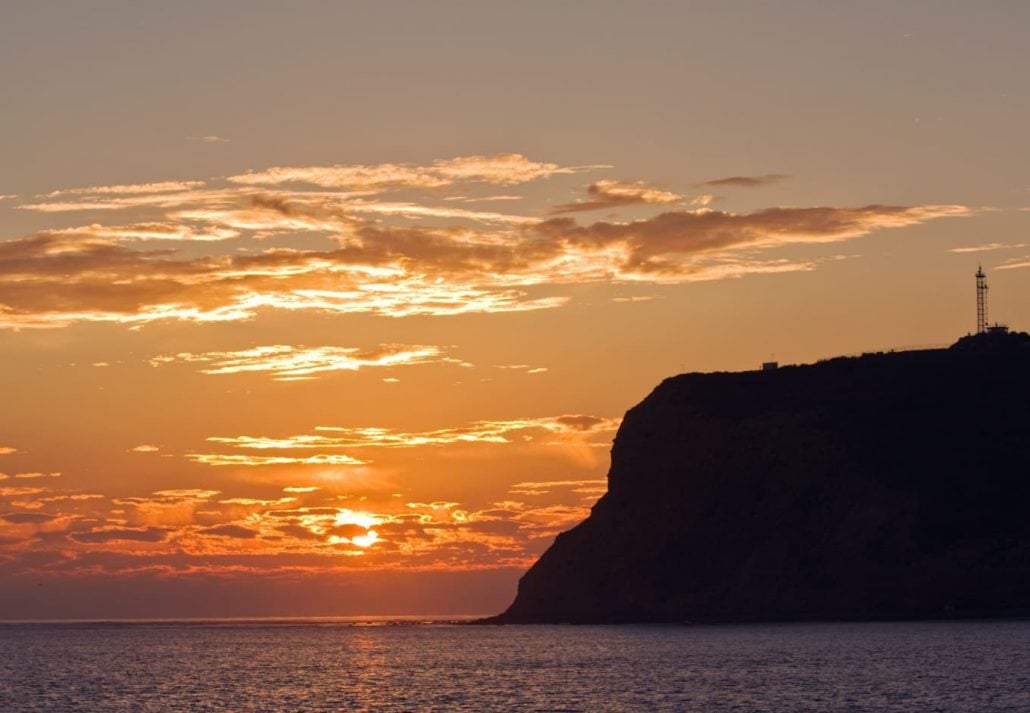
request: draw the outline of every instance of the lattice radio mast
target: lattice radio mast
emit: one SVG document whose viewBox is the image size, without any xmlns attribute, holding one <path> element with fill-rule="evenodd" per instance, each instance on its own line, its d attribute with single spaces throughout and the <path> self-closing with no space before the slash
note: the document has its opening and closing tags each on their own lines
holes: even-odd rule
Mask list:
<svg viewBox="0 0 1030 713">
<path fill-rule="evenodd" d="M 987 332 L 987 296 L 988 286 L 986 280 L 986 276 L 982 269 L 982 266 L 978 266 L 978 270 L 976 274 L 977 312 L 977 334 L 981 334 Z"/>
</svg>

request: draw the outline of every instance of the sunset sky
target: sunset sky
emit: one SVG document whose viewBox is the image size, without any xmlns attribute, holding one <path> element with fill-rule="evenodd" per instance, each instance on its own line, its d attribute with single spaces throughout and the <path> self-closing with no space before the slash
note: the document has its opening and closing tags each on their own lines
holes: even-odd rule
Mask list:
<svg viewBox="0 0 1030 713">
<path fill-rule="evenodd" d="M 650 3 L 10 2 L 0 6 L 0 609 L 0 618 L 490 613 L 509 603 L 518 577 L 560 532 L 580 521 L 604 490 L 610 444 L 623 414 L 663 379 L 678 372 L 751 369 L 769 359 L 792 364 L 845 353 L 950 343 L 975 327 L 974 273 L 981 262 L 990 280 L 990 319 L 1030 328 L 1030 46 L 1026 3 Z"/>
</svg>

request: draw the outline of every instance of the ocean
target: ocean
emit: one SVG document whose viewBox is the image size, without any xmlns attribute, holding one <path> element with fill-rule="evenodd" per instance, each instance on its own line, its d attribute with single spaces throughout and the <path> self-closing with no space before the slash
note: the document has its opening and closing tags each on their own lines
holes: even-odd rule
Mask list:
<svg viewBox="0 0 1030 713">
<path fill-rule="evenodd" d="M 442 623 L 310 620 L 300 621 L 0 624 L 0 710 L 7 712 L 294 711 L 881 711 L 929 712 L 1030 711 L 1030 621 L 730 625 L 712 626 L 472 626 Z"/>
</svg>

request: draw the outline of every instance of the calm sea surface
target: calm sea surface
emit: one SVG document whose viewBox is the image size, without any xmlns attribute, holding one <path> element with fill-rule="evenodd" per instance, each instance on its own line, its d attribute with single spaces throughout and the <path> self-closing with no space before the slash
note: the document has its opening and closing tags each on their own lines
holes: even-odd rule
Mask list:
<svg viewBox="0 0 1030 713">
<path fill-rule="evenodd" d="M 1030 622 L 819 624 L 794 625 L 573 627 L 569 626 L 485 627 L 438 624 L 370 625 L 318 622 L 0 625 L 0 711 L 347 711 L 458 710 L 599 711 L 603 710 L 738 711 L 1030 711 Z"/>
</svg>

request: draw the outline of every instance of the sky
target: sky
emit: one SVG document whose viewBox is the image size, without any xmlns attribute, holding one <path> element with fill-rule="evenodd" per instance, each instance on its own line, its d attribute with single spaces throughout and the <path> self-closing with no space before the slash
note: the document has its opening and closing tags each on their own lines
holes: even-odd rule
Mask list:
<svg viewBox="0 0 1030 713">
<path fill-rule="evenodd" d="M 949 344 L 975 327 L 974 274 L 980 263 L 989 276 L 989 320 L 1030 328 L 1030 85 L 1026 3 L 874 2 L 510 3 L 164 2 L 0 2 L 0 619 L 490 614 L 510 603 L 518 578 L 558 533 L 580 522 L 604 491 L 611 443 L 623 414 L 665 378 L 683 371 L 751 370 L 767 359 L 798 364 L 840 354 Z"/>
</svg>

